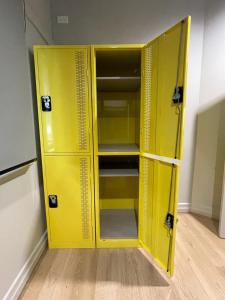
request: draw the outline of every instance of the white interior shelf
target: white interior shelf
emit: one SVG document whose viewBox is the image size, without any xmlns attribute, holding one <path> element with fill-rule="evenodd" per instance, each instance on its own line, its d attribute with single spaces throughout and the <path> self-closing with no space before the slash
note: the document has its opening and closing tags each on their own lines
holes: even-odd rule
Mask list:
<svg viewBox="0 0 225 300">
<path fill-rule="evenodd" d="M 137 90 L 140 86 L 140 76 L 135 76 L 127 77 L 129 76 L 123 77 L 116 76 L 110 77 L 99 77 L 101 76 L 97 77 L 97 87 L 98 91 L 137 91 Z"/>
<path fill-rule="evenodd" d="M 137 227 L 137 223 L 134 209 L 102 209 L 100 213 L 100 223 L 101 227 L 100 232 L 101 239 L 137 239 L 138 235 Z"/>
<path fill-rule="evenodd" d="M 99 176 L 102 177 L 118 177 L 122 176 L 127 177 L 137 177 L 139 174 L 138 169 L 100 169 L 99 172 Z"/>
<path fill-rule="evenodd" d="M 138 145 L 134 144 L 99 144 L 99 152 L 139 152 L 139 148 Z"/>
</svg>

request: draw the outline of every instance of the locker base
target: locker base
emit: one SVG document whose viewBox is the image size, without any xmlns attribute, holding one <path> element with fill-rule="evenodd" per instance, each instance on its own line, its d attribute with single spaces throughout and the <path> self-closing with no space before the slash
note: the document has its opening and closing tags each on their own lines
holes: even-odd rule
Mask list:
<svg viewBox="0 0 225 300">
<path fill-rule="evenodd" d="M 102 209 L 100 215 L 100 224 L 101 228 L 100 231 L 101 235 L 101 239 L 137 239 L 138 235 L 137 228 L 137 223 L 134 209 Z"/>
</svg>

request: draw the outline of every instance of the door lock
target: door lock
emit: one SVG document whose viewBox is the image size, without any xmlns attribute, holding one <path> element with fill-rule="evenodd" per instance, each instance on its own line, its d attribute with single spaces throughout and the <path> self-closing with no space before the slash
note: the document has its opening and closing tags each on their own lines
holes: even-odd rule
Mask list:
<svg viewBox="0 0 225 300">
<path fill-rule="evenodd" d="M 57 208 L 58 206 L 57 195 L 49 195 L 48 197 L 49 203 L 49 207 L 52 208 Z"/>
<path fill-rule="evenodd" d="M 51 111 L 51 97 L 49 96 L 41 96 L 42 104 L 42 111 L 47 112 Z"/>
</svg>

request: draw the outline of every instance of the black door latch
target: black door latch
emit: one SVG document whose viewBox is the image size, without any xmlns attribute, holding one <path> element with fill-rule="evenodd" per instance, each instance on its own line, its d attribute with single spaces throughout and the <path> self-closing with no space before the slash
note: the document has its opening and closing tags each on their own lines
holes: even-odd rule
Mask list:
<svg viewBox="0 0 225 300">
<path fill-rule="evenodd" d="M 49 203 L 49 207 L 52 208 L 57 208 L 58 206 L 57 195 L 49 195 L 48 197 Z"/>
<path fill-rule="evenodd" d="M 177 86 L 179 87 L 175 87 L 173 97 L 172 99 L 174 104 L 181 103 L 183 103 L 183 87 L 181 86 Z"/>
<path fill-rule="evenodd" d="M 167 213 L 165 221 L 165 225 L 170 229 L 173 229 L 174 225 L 174 216 L 172 214 L 168 213 Z"/>
<path fill-rule="evenodd" d="M 51 97 L 49 96 L 41 96 L 42 104 L 42 111 L 47 112 L 51 111 Z"/>
</svg>

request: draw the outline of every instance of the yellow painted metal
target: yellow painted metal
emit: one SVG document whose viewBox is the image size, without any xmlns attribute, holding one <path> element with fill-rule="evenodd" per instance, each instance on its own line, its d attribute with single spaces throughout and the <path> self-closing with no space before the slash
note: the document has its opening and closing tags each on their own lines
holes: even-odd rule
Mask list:
<svg viewBox="0 0 225 300">
<path fill-rule="evenodd" d="M 106 51 L 119 50 L 123 50 L 125 51 L 130 50 L 134 50 L 141 49 L 146 45 L 144 44 L 95 44 L 91 46 L 94 52 L 98 50 L 99 51 Z"/>
<path fill-rule="evenodd" d="M 47 220 L 49 231 L 49 246 L 54 247 L 93 247 L 96 233 L 96 246 L 101 248 L 128 247 L 137 247 L 142 245 L 159 263 L 171 275 L 173 271 L 174 250 L 176 223 L 173 230 L 168 230 L 164 223 L 167 212 L 171 212 L 176 220 L 176 212 L 179 168 L 169 164 L 142 157 L 142 153 L 150 153 L 174 158 L 175 141 L 178 119 L 176 106 L 172 104 L 172 97 L 176 82 L 179 42 L 181 27 L 181 22 L 147 45 L 97 45 L 91 46 L 91 81 L 90 77 L 90 47 L 80 46 L 41 46 L 35 47 L 35 59 L 37 83 L 38 106 L 43 168 Z M 96 74 L 96 51 L 133 50 L 142 50 L 141 109 L 140 152 L 98 152 L 98 143 L 114 143 L 116 139 L 110 141 L 104 129 L 105 125 L 104 116 L 98 125 Z M 111 197 L 99 190 L 99 155 L 141 155 L 140 164 L 139 189 L 139 208 L 136 194 L 121 196 L 121 184 L 115 186 L 119 191 L 116 197 Z M 133 206 L 139 215 L 139 240 L 100 240 L 100 208 L 114 208 L 119 205 L 120 209 Z M 187 55 L 189 41 L 190 17 L 184 20 L 181 53 L 181 68 L 178 81 L 179 85 L 184 86 L 184 100 L 186 95 Z M 63 193 L 66 200 L 62 207 L 58 211 L 48 208 L 48 193 L 60 194 L 59 201 Z M 87 225 L 90 239 L 84 239 L 84 228 L 80 206 L 83 193 L 86 193 L 88 212 Z M 84 190 L 81 185 L 80 163 L 81 159 L 87 160 L 88 187 Z M 49 94 L 52 98 L 52 113 L 43 113 L 41 109 L 40 96 Z M 125 134 L 122 130 L 117 133 L 123 143 L 139 143 L 139 135 L 130 130 L 129 136 L 124 139 Z M 182 108 L 181 128 L 179 134 L 177 158 L 181 158 L 183 134 L 183 121 L 184 103 Z M 62 216 L 66 223 L 67 233 L 63 234 L 58 222 Z M 78 101 L 79 97 L 76 93 L 81 86 L 80 94 L 84 100 L 82 105 Z M 129 129 L 134 127 L 135 120 L 130 120 Z M 121 197 L 126 200 L 122 206 L 118 204 Z M 62 99 L 67 99 L 68 107 L 64 107 Z M 73 202 L 73 194 L 81 200 Z M 73 220 L 72 213 L 75 209 L 77 216 Z M 111 129 L 117 120 L 112 118 Z M 95 192 L 95 211 L 92 196 Z M 92 98 L 89 90 L 92 82 Z M 105 97 L 103 92 L 98 100 L 102 102 L 101 96 Z M 71 189 L 66 189 L 67 184 L 71 185 Z M 76 80 L 76 72 L 81 77 Z M 125 120 L 120 120 L 122 128 Z M 92 119 L 93 121 L 93 141 L 92 138 Z M 109 100 L 117 94 L 112 93 Z M 95 220 L 96 232 L 94 232 L 94 218 Z M 172 201 L 169 206 L 170 192 Z M 174 174 L 171 182 L 172 169 Z M 94 156 L 91 155 L 94 146 Z M 94 164 L 94 179 L 92 170 Z M 78 60 L 80 65 L 76 68 Z M 93 108 L 93 120 L 91 113 Z M 113 203 L 115 199 L 119 200 Z"/>
<path fill-rule="evenodd" d="M 141 145 L 140 149 L 141 155 L 140 178 L 139 231 L 140 243 L 171 276 L 173 274 L 174 264 L 174 256 L 176 225 L 175 220 L 173 230 L 169 230 L 165 224 L 165 219 L 168 212 L 172 214 L 176 221 L 177 198 L 179 182 L 179 169 L 173 165 L 143 157 L 144 152 L 170 158 L 181 158 L 182 154 L 184 111 L 186 91 L 187 66 L 189 42 L 190 26 L 191 18 L 187 17 L 184 21 L 179 23 L 143 48 L 142 63 L 142 84 L 141 125 Z M 177 149 L 177 153 L 175 153 L 178 122 L 178 107 L 172 103 L 173 92 L 176 85 L 176 79 L 178 60 L 179 45 L 181 34 L 181 30 L 183 30 L 181 45 L 180 67 L 178 79 L 178 85 L 184 87 L 184 103 L 180 105 L 181 115 L 181 125 L 178 132 Z"/>
<path fill-rule="evenodd" d="M 35 47 L 35 57 L 36 61 L 39 98 L 37 102 L 41 101 L 40 96 L 51 95 L 52 109 L 51 113 L 39 111 L 41 119 L 42 127 L 44 153 L 71 153 L 82 152 L 91 153 L 91 110 L 90 67 L 90 47 L 54 47 Z"/>
<path fill-rule="evenodd" d="M 165 219 L 168 212 L 172 214 L 175 218 L 176 214 L 176 208 L 178 184 L 178 167 L 173 165 L 143 157 L 141 159 L 141 168 L 140 198 L 139 215 L 140 223 L 139 234 L 141 242 L 144 247 L 154 258 L 160 265 L 164 269 L 171 274 L 171 270 L 173 263 L 172 249 L 173 245 L 174 232 L 165 225 Z M 171 178 L 172 172 L 174 172 L 172 179 Z"/>
<path fill-rule="evenodd" d="M 130 198 L 101 198 L 99 199 L 100 205 L 100 209 L 135 209 L 135 203 L 136 203 L 138 199 Z"/>
<path fill-rule="evenodd" d="M 144 45 L 93 45 L 91 48 L 92 75 L 92 88 L 93 110 L 94 149 L 94 158 L 95 180 L 95 205 L 96 233 L 96 241 L 97 247 L 105 247 L 109 248 L 118 247 L 135 247 L 139 246 L 138 240 L 101 240 L 100 235 L 100 209 L 104 200 L 101 199 L 99 192 L 99 155 L 139 155 L 139 151 L 131 152 L 98 152 L 98 146 L 99 142 L 98 138 L 99 129 L 100 131 L 100 137 L 103 142 L 112 143 L 115 141 L 107 141 L 107 135 L 105 135 L 102 128 L 104 121 L 102 121 L 99 128 L 98 119 L 98 113 L 97 109 L 98 107 L 97 102 L 103 100 L 97 98 L 96 70 L 96 51 L 111 51 L 124 50 L 124 51 L 141 49 Z M 139 134 L 131 135 L 128 140 L 124 139 L 124 134 L 121 127 L 119 132 L 115 130 L 121 137 L 121 142 L 126 143 L 131 140 L 139 144 Z M 107 96 L 111 99 L 116 94 L 112 94 Z M 134 202 L 134 206 L 137 210 L 137 204 L 135 199 Z M 105 93 L 100 94 L 100 98 L 105 96 Z M 113 202 L 109 199 L 108 204 L 107 202 L 106 206 Z M 128 94 L 125 95 L 127 101 Z M 117 190 L 120 186 L 116 186 Z M 138 121 L 135 119 L 134 123 Z M 121 208 L 124 206 L 120 204 Z M 114 123 L 117 120 L 113 120 Z M 106 131 L 109 137 L 108 131 Z M 108 127 L 105 129 L 108 130 Z"/>
<path fill-rule="evenodd" d="M 137 104 L 139 104 L 139 100 L 137 92 L 98 92 L 98 136 L 100 144 L 134 144 L 139 143 L 140 135 L 140 130 L 138 114 Z"/>
<path fill-rule="evenodd" d="M 140 244 L 139 240 L 131 239 L 115 239 L 109 240 L 111 239 L 105 240 L 100 239 L 98 240 L 97 241 L 97 247 L 100 248 L 136 248 L 140 246 Z"/>
<path fill-rule="evenodd" d="M 144 157 L 140 157 L 140 164 L 139 187 L 139 238 L 148 248 L 151 254 L 152 254 L 153 243 L 153 239 L 152 232 L 154 230 L 153 226 L 154 202 L 154 191 L 155 187 L 154 180 L 154 161 Z"/>
<path fill-rule="evenodd" d="M 115 155 L 120 156 L 129 156 L 138 155 L 141 153 L 138 151 L 133 151 L 127 152 L 127 151 L 125 152 L 97 152 L 97 155 L 100 156 L 112 156 L 114 155 L 117 156 Z"/>
<path fill-rule="evenodd" d="M 163 156 L 179 159 L 181 157 L 180 150 L 181 145 L 180 140 L 181 136 L 183 133 L 183 128 L 181 127 L 178 134 L 178 148 L 176 152 L 177 127 L 178 128 L 179 117 L 177 105 L 172 103 L 172 96 L 176 85 L 177 73 L 179 70 L 178 79 L 178 86 L 186 87 L 185 77 L 186 71 L 186 63 L 187 41 L 189 22 L 186 18 L 184 21 L 179 23 L 164 34 L 159 37 L 158 41 L 159 45 L 158 64 L 158 84 L 157 107 L 157 120 L 156 133 L 157 137 L 156 148 L 156 154 Z M 184 112 L 184 106 L 181 104 L 181 125 Z M 178 65 L 180 61 L 180 68 L 178 71 Z M 180 46 L 180 56 L 179 53 L 179 44 Z"/>
<path fill-rule="evenodd" d="M 156 128 L 157 114 L 156 116 L 157 108 L 157 99 L 158 77 L 158 39 L 156 39 L 144 47 L 142 51 L 142 61 L 141 94 L 141 126 L 140 135 L 141 133 L 140 144 L 141 152 L 152 153 L 156 153 Z"/>
<path fill-rule="evenodd" d="M 127 198 L 134 198 L 138 197 L 138 177 L 130 177 L 123 176 L 119 177 L 100 177 L 100 185 L 99 190 L 100 198 L 120 198 L 118 199 Z M 129 186 L 129 189 L 125 188 Z"/>
<path fill-rule="evenodd" d="M 169 266 L 170 262 L 171 248 L 171 240 L 172 230 L 169 230 L 165 224 L 165 219 L 168 212 L 174 214 L 174 205 L 177 200 L 175 190 L 177 175 L 176 173 L 177 167 L 157 161 L 156 160 L 154 174 L 155 172 L 155 184 L 154 205 L 153 220 L 155 229 L 152 234 L 152 237 L 154 241 L 153 254 L 155 258 L 167 272 L 170 270 Z M 172 183 L 171 180 L 172 172 L 174 172 Z M 170 203 L 170 195 L 172 200 Z"/>
<path fill-rule="evenodd" d="M 89 156 L 49 156 L 44 158 L 46 182 L 46 203 L 48 195 L 57 195 L 58 199 L 58 208 L 50 208 L 46 206 L 48 211 L 50 235 L 49 244 L 50 247 L 81 247 L 93 247 L 95 243 L 93 231 L 92 208 L 92 191 L 91 186 L 93 183 L 90 176 L 92 171 L 91 160 Z"/>
<path fill-rule="evenodd" d="M 100 208 L 111 209 L 124 209 L 133 208 L 137 207 L 138 197 L 139 186 L 138 177 L 127 177 L 123 176 L 121 177 L 100 177 L 99 184 L 99 194 Z"/>
<path fill-rule="evenodd" d="M 95 247 L 95 242 L 94 187 L 93 169 L 92 136 L 92 116 L 91 105 L 90 58 L 90 47 L 80 46 L 34 46 L 37 97 L 39 126 L 41 150 L 46 212 L 46 216 L 48 232 L 49 247 L 54 248 Z M 52 112 L 47 112 L 48 116 L 43 116 L 40 98 L 44 93 L 52 97 Z M 48 197 L 49 193 L 59 195 L 59 206 L 57 209 L 49 208 Z M 73 87 L 66 82 L 72 71 L 72 67 L 76 77 Z M 43 67 L 43 59 L 39 60 L 39 53 L 44 56 L 43 52 L 46 52 L 46 57 L 49 59 Z M 66 103 L 71 109 L 75 109 L 76 113 L 68 112 L 67 108 L 61 106 Z M 49 133 L 54 132 L 54 139 L 53 143 L 49 143 Z M 66 91 L 67 88 L 73 88 L 73 91 Z M 80 106 L 78 99 L 78 95 L 82 102 Z M 51 76 L 54 76 L 56 82 L 53 82 Z M 85 115 L 82 121 L 80 119 L 81 115 Z M 49 57 L 49 53 L 53 53 L 53 57 Z M 84 137 L 85 144 L 80 140 Z M 84 65 L 88 67 L 84 71 Z M 63 69 L 61 74 L 59 67 Z M 79 108 L 84 110 L 79 112 Z M 53 98 L 50 92 L 53 92 Z M 85 77 L 89 75 L 89 79 Z M 61 92 L 65 90 L 65 94 Z"/>
</svg>

